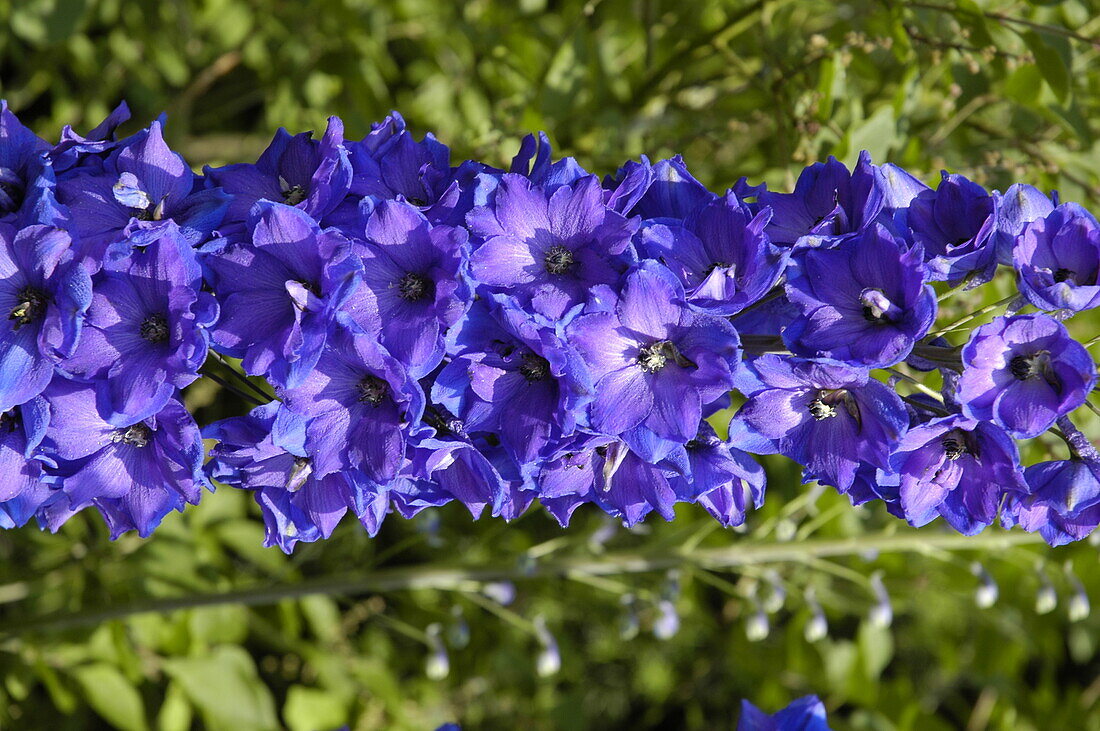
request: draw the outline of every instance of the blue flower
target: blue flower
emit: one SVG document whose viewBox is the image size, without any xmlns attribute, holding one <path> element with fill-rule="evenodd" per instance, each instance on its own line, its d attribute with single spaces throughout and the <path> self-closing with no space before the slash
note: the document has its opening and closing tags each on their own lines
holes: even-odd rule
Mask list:
<svg viewBox="0 0 1100 731">
<path fill-rule="evenodd" d="M 343 140 L 344 125 L 338 117 L 330 117 L 326 131 L 321 140 L 312 140 L 312 131 L 291 136 L 283 127 L 277 131 L 271 143 L 254 164 L 233 164 L 218 168 L 205 168 L 204 173 L 211 183 L 221 188 L 232 197 L 225 216 L 222 234 L 241 232 L 251 217 L 254 204 L 261 200 L 294 206 L 318 221 L 340 204 L 350 189 L 353 170 Z"/>
<path fill-rule="evenodd" d="M 404 202 L 383 201 L 370 214 L 365 227 L 366 242 L 354 242 L 353 251 L 363 262 L 355 275 L 360 282 L 340 308 L 363 331 L 379 337 L 390 352 L 407 366 L 414 377 L 425 375 L 439 365 L 444 355 L 444 331 L 461 319 L 471 294 L 463 276 L 467 236 L 465 230 L 448 226 L 432 226 L 416 208 Z"/>
<path fill-rule="evenodd" d="M 352 174 L 349 192 L 356 197 L 370 196 L 383 200 L 402 198 L 414 206 L 427 208 L 437 203 L 448 189 L 452 180 L 449 149 L 430 134 L 418 143 L 407 129 L 403 116 L 393 111 L 386 119 L 373 125 L 370 133 L 360 141 L 346 143 Z"/>
<path fill-rule="evenodd" d="M 1039 532 L 1050 545 L 1057 546 L 1086 538 L 1100 523 L 1100 460 L 1075 456 L 1070 459 L 1044 462 L 1027 467 L 1023 474 L 1029 491 L 1025 494 L 1012 493 L 1008 496 L 1001 515 L 1002 523 L 1007 527 L 1019 525 L 1028 532 Z"/>
<path fill-rule="evenodd" d="M 906 221 L 913 241 L 923 248 L 931 279 L 955 285 L 968 276 L 977 277 L 977 281 L 984 282 L 990 278 L 997 262 L 995 244 L 992 239 L 996 222 L 993 197 L 980 186 L 960 175 L 943 172 L 938 189 L 921 192 L 909 205 Z"/>
<path fill-rule="evenodd" d="M 110 423 L 98 414 L 95 390 L 86 385 L 57 378 L 43 394 L 50 407 L 50 423 L 42 443 L 44 453 L 57 461 L 57 473 L 62 479 L 61 490 L 68 501 L 45 520 L 54 530 L 74 511 L 93 505 L 102 512 L 114 538 L 126 531 L 134 530 L 146 538 L 171 510 L 182 510 L 185 504 L 198 504 L 203 486 L 210 487 L 202 473 L 203 447 L 200 432 L 192 417 L 176 399 L 169 400 L 157 414 L 122 426 Z"/>
<path fill-rule="evenodd" d="M 976 420 L 992 421 L 1017 438 L 1032 438 L 1049 429 L 1057 418 L 1081 406 L 1097 381 L 1096 367 L 1084 346 L 1072 339 L 1062 324 L 1042 313 L 1013 317 L 1001 317 L 976 329 L 961 354 L 964 368 L 959 384 L 959 396 L 964 413 Z"/>
<path fill-rule="evenodd" d="M 207 330 L 217 318 L 217 304 L 210 294 L 202 291 L 201 270 L 193 250 L 183 239 L 174 223 L 170 222 L 158 229 L 159 236 L 146 246 L 133 250 L 127 258 L 114 262 L 94 276 L 92 300 L 88 308 L 85 325 L 73 354 L 61 364 L 65 371 L 95 383 L 101 410 L 108 422 L 125 426 L 158 413 L 178 389 L 195 381 L 208 352 L 209 338 Z"/>
<path fill-rule="evenodd" d="M 38 449 L 47 429 L 49 418 L 49 407 L 44 398 L 37 397 L 26 403 L 0 414 L 0 526 L 13 527 L 24 524 L 51 492 L 52 480 L 46 468 L 56 466 L 52 460 L 41 453 Z"/>
<path fill-rule="evenodd" d="M 262 201 L 256 205 L 249 220 L 250 241 L 220 239 L 203 248 L 202 263 L 208 271 L 222 314 L 211 334 L 217 350 L 240 359 L 249 374 L 267 376 L 274 384 L 291 388 L 301 382 L 320 356 L 334 314 L 353 282 L 351 264 L 344 264 L 347 254 L 347 241 L 335 231 L 322 231 L 306 213 L 290 206 Z"/>
<path fill-rule="evenodd" d="M 725 527 L 740 525 L 744 522 L 748 494 L 757 509 L 763 504 L 766 481 L 764 469 L 747 453 L 731 446 L 717 437 L 712 427 L 705 421 L 700 424 L 698 435 L 682 447 L 682 456 L 670 455 L 669 462 L 680 462 L 682 471 L 671 476 L 670 484 L 678 495 L 697 495 L 696 500 Z"/>
<path fill-rule="evenodd" d="M 591 427 L 607 435 L 621 435 L 648 460 L 657 461 L 677 444 L 684 444 L 695 436 L 704 411 L 730 391 L 741 354 L 736 330 L 724 319 L 694 312 L 686 305 L 682 287 L 669 270 L 653 261 L 644 261 L 628 274 L 620 294 L 601 289 L 595 304 L 570 324 L 567 335 L 588 363 L 596 395 L 589 408 Z"/>
<path fill-rule="evenodd" d="M 229 200 L 220 189 L 202 190 L 196 177 L 182 157 L 170 149 L 163 138 L 161 121 L 154 121 L 149 127 L 114 148 L 100 166 L 79 169 L 79 173 L 63 179 L 57 186 L 58 201 L 68 207 L 71 217 L 71 229 L 80 243 L 84 255 L 91 263 L 100 264 L 106 256 L 125 255 L 133 245 L 144 243 L 143 235 L 155 239 L 163 222 L 171 219 L 178 225 L 182 236 L 192 247 L 201 244 L 221 222 Z"/>
<path fill-rule="evenodd" d="M 785 708 L 772 715 L 768 715 L 746 700 L 742 700 L 742 712 L 737 727 L 737 731 L 829 731 L 824 705 L 817 696 L 809 695 L 796 700 Z"/>
<path fill-rule="evenodd" d="M 644 227 L 640 234 L 640 247 L 647 257 L 659 260 L 677 275 L 684 287 L 688 302 L 701 311 L 716 315 L 734 315 L 762 298 L 776 284 L 786 265 L 789 251 L 778 249 L 771 244 L 764 230 L 772 216 L 768 207 L 755 215 L 733 192 L 714 200 L 684 220 L 682 224 L 655 222 Z"/>
<path fill-rule="evenodd" d="M 885 206 L 885 182 L 880 171 L 871 164 L 869 153 L 865 151 L 860 154 L 856 169 L 850 173 L 845 165 L 831 156 L 825 163 L 815 163 L 802 171 L 791 194 L 762 191 L 758 197 L 760 205 L 772 208 L 773 214 L 767 232 L 772 241 L 778 244 L 795 245 L 804 237 L 812 237 L 802 243 L 815 246 L 818 239 L 825 239 L 859 231 L 878 220 Z"/>
<path fill-rule="evenodd" d="M 49 145 L 23 125 L 9 109 L 6 101 L 0 99 L 0 222 L 10 225 L 23 226 L 38 224 L 59 225 L 62 214 L 57 207 L 55 195 L 55 173 L 47 155 Z"/>
<path fill-rule="evenodd" d="M 203 430 L 203 437 L 219 441 L 210 451 L 210 459 L 205 468 L 210 478 L 224 484 L 252 491 L 264 517 L 266 546 L 277 546 L 289 554 L 298 542 L 311 542 L 328 537 L 350 508 L 355 509 L 364 503 L 364 493 L 381 497 L 381 515 L 371 512 L 364 522 L 372 536 L 376 534 L 388 506 L 384 489 L 357 470 L 336 472 L 320 477 L 314 471 L 311 459 L 304 448 L 306 420 L 287 411 L 276 401 L 254 409 L 246 416 L 227 419 L 212 424 Z"/>
<path fill-rule="evenodd" d="M 934 419 L 912 428 L 905 434 L 890 460 L 889 469 L 879 472 L 879 483 L 899 486 L 901 506 L 908 521 L 915 526 L 925 525 L 939 515 L 961 533 L 971 535 L 982 531 L 995 520 L 1004 493 L 1026 493 L 1016 445 L 1000 427 L 984 422 L 976 422 L 961 415 L 952 415 Z"/>
<path fill-rule="evenodd" d="M 1031 185 L 1017 183 L 1012 185 L 1002 195 L 994 190 L 994 243 L 998 262 L 1011 266 L 1013 262 L 1013 250 L 1017 240 L 1028 223 L 1045 217 L 1052 212 L 1057 204 L 1057 195 L 1052 199 Z"/>
<path fill-rule="evenodd" d="M 901 400 L 894 391 L 868 376 L 867 371 L 835 364 L 829 365 L 765 354 L 754 360 L 751 367 L 759 383 L 753 387 L 746 385 L 748 399 L 732 419 L 730 426 L 731 443 L 748 451 L 762 454 L 779 453 L 804 466 L 811 475 L 824 480 L 842 492 L 849 492 L 861 465 L 868 464 L 885 469 L 889 457 L 908 425 L 908 418 Z"/>
<path fill-rule="evenodd" d="M 462 419 L 467 431 L 487 431 L 497 434 L 506 451 L 520 464 L 533 466 L 544 453 L 573 432 L 591 394 L 587 371 L 578 353 L 551 328 L 518 309 L 514 302 L 479 300 L 451 334 L 449 352 L 453 359 L 436 376 L 431 398 Z"/>
<path fill-rule="evenodd" d="M 384 483 L 396 477 L 402 465 L 409 437 L 415 434 L 424 409 L 424 395 L 405 367 L 369 336 L 338 327 L 328 341 L 312 371 L 295 387 L 279 389 L 280 396 L 290 411 L 308 420 L 305 430 L 305 451 L 312 456 L 312 468 L 319 478 L 341 470 L 360 470 L 376 482 Z"/>
<path fill-rule="evenodd" d="M 677 502 L 694 500 L 695 496 L 678 492 L 670 479 L 676 472 L 676 466 L 670 463 L 655 465 L 639 457 L 621 440 L 604 437 L 583 440 L 563 451 L 561 455 L 545 464 L 537 481 L 540 501 L 563 526 L 567 525 L 574 510 L 585 502 L 594 502 L 609 514 L 621 519 L 626 526 L 634 526 L 655 510 L 666 521 L 674 518 L 673 506 Z"/>
<path fill-rule="evenodd" d="M 633 206 L 621 205 L 625 213 L 640 215 L 645 219 L 684 219 L 700 210 L 717 196 L 691 175 L 681 157 L 676 156 L 670 159 L 660 161 L 650 167 L 647 159 L 643 158 L 640 166 L 629 164 L 623 181 L 631 184 L 629 199 L 638 200 Z"/>
<path fill-rule="evenodd" d="M 1013 251 L 1013 264 L 1017 272 L 1019 290 L 1029 302 L 1041 310 L 1052 311 L 1065 310 L 1068 314 L 1100 306 L 1100 225 L 1092 215 L 1076 204 L 1066 203 L 1060 205 L 1045 217 L 1037 219 L 1025 225 Z"/>
<path fill-rule="evenodd" d="M 70 237 L 65 231 L 45 226 L 31 226 L 17 232 L 0 222 L 0 412 L 29 400 L 43 391 L 53 376 L 56 362 L 73 352 L 80 336 L 84 314 L 91 301 L 91 283 L 87 272 L 72 260 Z"/>
<path fill-rule="evenodd" d="M 783 339 L 794 353 L 807 357 L 829 358 L 853 365 L 888 367 L 905 359 L 917 341 L 927 333 L 936 316 L 936 298 L 933 289 L 926 282 L 926 272 L 919 248 L 908 249 L 881 224 L 873 224 L 859 234 L 846 238 L 832 248 L 808 248 L 796 253 L 789 268 L 786 289 L 790 301 L 798 307 L 800 314 L 783 333 Z"/>
<path fill-rule="evenodd" d="M 637 227 L 637 221 L 628 219 L 604 206 L 599 179 L 591 176 L 551 191 L 532 186 L 527 179 L 515 174 L 505 174 L 489 205 L 476 208 L 466 216 L 470 230 L 477 242 L 470 257 L 470 275 L 488 291 L 504 293 L 516 297 L 522 305 L 548 317 L 559 318 L 576 305 L 586 302 L 589 290 L 599 284 L 614 284 L 632 261 L 631 237 Z"/>
</svg>

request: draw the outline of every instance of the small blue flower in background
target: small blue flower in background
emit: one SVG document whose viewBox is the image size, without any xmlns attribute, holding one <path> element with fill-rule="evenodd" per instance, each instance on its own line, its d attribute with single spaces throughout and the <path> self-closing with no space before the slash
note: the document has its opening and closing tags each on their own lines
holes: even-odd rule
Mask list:
<svg viewBox="0 0 1100 731">
<path fill-rule="evenodd" d="M 829 731 L 824 705 L 817 696 L 809 695 L 793 701 L 790 705 L 774 714 L 766 714 L 747 700 L 742 701 L 741 717 L 738 722 L 737 731 Z"/>
</svg>

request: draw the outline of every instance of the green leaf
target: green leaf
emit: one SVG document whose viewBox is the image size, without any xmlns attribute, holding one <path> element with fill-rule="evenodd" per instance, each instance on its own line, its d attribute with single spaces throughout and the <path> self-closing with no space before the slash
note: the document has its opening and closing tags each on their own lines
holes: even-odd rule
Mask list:
<svg viewBox="0 0 1100 731">
<path fill-rule="evenodd" d="M 156 720 L 157 731 L 189 731 L 192 726 L 192 707 L 178 683 L 170 682 Z"/>
<path fill-rule="evenodd" d="M 148 728 L 143 701 L 139 692 L 116 667 L 105 663 L 95 663 L 75 668 L 72 672 L 82 689 L 84 698 L 96 713 L 116 728 L 125 731 L 141 731 Z"/>
<path fill-rule="evenodd" d="M 858 634 L 858 646 L 864 674 L 868 680 L 877 681 L 888 664 L 893 657 L 894 651 L 893 638 L 889 628 L 885 628 L 865 620 L 860 626 Z"/>
<path fill-rule="evenodd" d="M 289 688 L 286 702 L 283 709 L 283 717 L 288 727 L 293 731 L 317 731 L 317 729 L 334 729 L 346 724 L 348 720 L 347 702 L 338 695 L 325 690 L 295 685 Z"/>
<path fill-rule="evenodd" d="M 211 729 L 231 729 L 235 731 L 265 731 L 278 728 L 273 698 L 259 677 L 253 659 L 243 648 L 235 646 L 218 646 L 207 655 L 167 660 L 164 665 L 165 671 L 181 688 L 189 700 L 199 711 L 206 726 Z"/>
<path fill-rule="evenodd" d="M 1069 93 L 1071 83 L 1069 65 L 1055 47 L 1050 44 L 1039 34 L 1030 30 L 1020 35 L 1036 60 L 1036 64 L 1044 79 L 1059 101 L 1065 101 Z"/>
</svg>

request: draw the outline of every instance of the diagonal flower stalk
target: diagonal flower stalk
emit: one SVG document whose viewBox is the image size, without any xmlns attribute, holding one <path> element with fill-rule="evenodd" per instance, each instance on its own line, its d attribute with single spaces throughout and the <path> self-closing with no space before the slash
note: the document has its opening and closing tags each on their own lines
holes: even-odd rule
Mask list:
<svg viewBox="0 0 1100 731">
<path fill-rule="evenodd" d="M 580 578 L 665 571 L 675 568 L 727 569 L 771 563 L 804 562 L 822 558 L 876 553 L 918 553 L 932 551 L 989 551 L 1042 542 L 1038 534 L 991 531 L 975 536 L 942 533 L 931 535 L 916 530 L 845 539 L 819 539 L 796 542 L 737 542 L 728 546 L 669 553 L 620 552 L 596 557 L 572 557 L 547 560 L 523 567 L 512 561 L 476 566 L 425 566 L 382 569 L 349 576 L 344 574 L 273 586 L 260 586 L 234 591 L 140 600 L 117 605 L 74 612 L 62 612 L 38 616 L 11 617 L 0 630 L 0 637 L 12 638 L 35 632 L 53 632 L 91 626 L 144 613 L 165 613 L 179 610 L 229 604 L 259 606 L 312 595 L 353 596 L 369 593 L 416 589 L 467 590 L 472 584 L 557 577 Z"/>
</svg>

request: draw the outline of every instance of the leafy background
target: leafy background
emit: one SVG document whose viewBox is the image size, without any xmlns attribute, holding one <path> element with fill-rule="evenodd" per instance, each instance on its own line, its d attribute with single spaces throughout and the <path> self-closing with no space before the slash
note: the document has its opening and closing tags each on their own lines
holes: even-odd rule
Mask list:
<svg viewBox="0 0 1100 731">
<path fill-rule="evenodd" d="M 960 543 L 936 526 L 913 532 L 876 508 L 852 510 L 841 497 L 802 487 L 791 464 L 770 459 L 769 501 L 741 533 L 720 531 L 700 509 L 684 507 L 675 521 L 628 532 L 587 510 L 565 532 L 536 510 L 511 525 L 470 519 L 456 505 L 406 522 L 391 518 L 375 540 L 348 522 L 326 543 L 301 547 L 291 558 L 261 546 L 262 526 L 248 496 L 223 489 L 183 515 L 171 515 L 153 539 L 109 541 L 97 516 L 79 515 L 54 536 L 30 527 L 0 535 L 0 725 L 11 728 L 228 729 L 431 728 L 450 720 L 471 728 L 731 728 L 743 697 L 772 710 L 807 692 L 819 693 L 838 729 L 1100 729 L 1100 622 L 1086 604 L 1100 593 L 1095 543 L 1053 550 L 1033 543 L 1007 545 L 999 531 Z M 994 188 L 1025 180 L 1093 207 L 1098 201 L 1100 4 L 1093 2 L 738 0 L 520 0 L 516 2 L 195 0 L 0 0 L 0 91 L 26 123 L 51 140 L 66 122 L 87 130 L 125 98 L 138 126 L 166 109 L 170 142 L 196 165 L 254 159 L 279 124 L 295 130 L 323 127 L 326 115 L 340 114 L 354 138 L 395 107 L 415 129 L 435 132 L 456 154 L 505 164 L 525 132 L 548 129 L 559 153 L 575 155 L 592 171 L 611 172 L 628 157 L 683 153 L 699 179 L 721 190 L 743 175 L 786 189 L 804 164 L 832 155 L 851 163 L 861 148 L 933 182 L 944 166 Z M 185 394 L 201 421 L 241 412 L 244 405 L 202 383 Z M 1011 280 L 951 300 L 944 322 L 1010 292 Z M 1085 314 L 1071 323 L 1078 336 L 1095 336 L 1097 317 Z M 991 606 L 977 567 L 1001 587 Z M 1025 452 L 1035 462 L 1054 444 L 1038 439 Z M 890 595 L 893 621 L 885 614 L 873 575 Z M 812 622 L 818 603 L 829 623 L 823 637 Z M 1100 430 L 1095 414 L 1080 413 L 1093 438 Z"/>
</svg>

